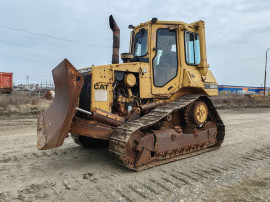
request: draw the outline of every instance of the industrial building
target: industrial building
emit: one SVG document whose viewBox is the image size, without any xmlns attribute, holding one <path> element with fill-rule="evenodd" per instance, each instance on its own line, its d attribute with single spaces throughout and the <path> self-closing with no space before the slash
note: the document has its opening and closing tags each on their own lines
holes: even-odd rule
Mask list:
<svg viewBox="0 0 270 202">
<path fill-rule="evenodd" d="M 239 94 L 249 94 L 256 93 L 262 95 L 263 95 L 264 89 L 264 87 L 259 87 L 243 86 L 224 85 L 218 85 L 218 89 L 219 93 L 224 94 L 230 93 Z M 268 86 L 265 90 L 266 93 L 264 94 L 268 95 L 268 93 L 270 90 L 270 89 Z"/>
</svg>

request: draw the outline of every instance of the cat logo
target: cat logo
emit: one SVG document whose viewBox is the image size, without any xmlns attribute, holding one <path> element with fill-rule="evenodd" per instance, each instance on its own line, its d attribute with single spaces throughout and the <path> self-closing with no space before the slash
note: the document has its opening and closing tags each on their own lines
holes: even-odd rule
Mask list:
<svg viewBox="0 0 270 202">
<path fill-rule="evenodd" d="M 107 84 L 95 84 L 94 87 L 95 90 L 107 90 L 109 85 Z"/>
</svg>

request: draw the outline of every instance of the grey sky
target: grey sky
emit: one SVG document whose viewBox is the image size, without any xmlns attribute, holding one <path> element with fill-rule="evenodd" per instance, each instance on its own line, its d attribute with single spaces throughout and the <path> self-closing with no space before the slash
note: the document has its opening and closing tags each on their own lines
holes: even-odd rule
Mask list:
<svg viewBox="0 0 270 202">
<path fill-rule="evenodd" d="M 107 64 L 111 63 L 112 43 L 112 33 L 109 27 L 108 18 L 112 13 L 121 30 L 121 52 L 128 52 L 130 30 L 126 27 L 130 24 L 136 25 L 149 20 L 154 16 L 161 20 L 183 21 L 189 23 L 203 19 L 206 23 L 207 55 L 211 70 L 220 84 L 261 86 L 264 76 L 265 54 L 266 49 L 270 47 L 270 1 L 266 0 L 221 0 L 210 1 L 202 0 L 198 1 L 178 0 L 167 1 L 161 0 L 152 1 L 148 0 L 141 1 L 121 0 L 107 1 L 103 0 L 95 1 L 48 0 L 44 1 L 38 0 L 0 0 L 0 25 L 62 38 L 99 45 L 103 47 L 92 46 L 53 39 L 11 30 L 0 27 L 0 71 L 14 72 L 14 82 L 17 84 L 26 82 L 26 75 L 30 76 L 30 83 L 38 83 L 52 79 L 51 70 L 66 57 L 78 69 L 86 66 Z M 267 82 L 267 86 L 270 86 L 270 77 Z"/>
</svg>

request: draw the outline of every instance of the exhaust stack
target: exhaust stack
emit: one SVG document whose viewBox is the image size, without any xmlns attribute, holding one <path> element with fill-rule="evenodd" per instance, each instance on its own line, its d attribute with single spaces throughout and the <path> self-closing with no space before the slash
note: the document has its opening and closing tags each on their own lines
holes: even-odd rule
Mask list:
<svg viewBox="0 0 270 202">
<path fill-rule="evenodd" d="M 114 19 L 112 15 L 110 15 L 109 20 L 110 27 L 113 32 L 113 51 L 112 60 L 112 64 L 118 64 L 119 62 L 119 56 L 120 40 L 120 30 Z"/>
</svg>

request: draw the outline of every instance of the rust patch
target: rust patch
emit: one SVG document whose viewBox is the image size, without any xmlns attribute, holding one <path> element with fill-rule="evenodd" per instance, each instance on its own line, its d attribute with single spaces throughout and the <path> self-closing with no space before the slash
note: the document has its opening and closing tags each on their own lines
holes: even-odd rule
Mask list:
<svg viewBox="0 0 270 202">
<path fill-rule="evenodd" d="M 77 117 L 71 125 L 70 133 L 74 134 L 79 135 L 85 136 L 98 139 L 109 140 L 109 138 L 112 132 L 113 132 L 113 128 L 109 126 L 102 124 L 99 123 L 95 121 L 90 121 L 78 118 Z"/>
<path fill-rule="evenodd" d="M 37 122 L 37 149 L 43 150 L 52 148 L 60 146 L 63 144 L 64 140 L 68 133 L 70 126 L 77 102 L 84 81 L 82 76 L 80 74 L 67 59 L 64 59 L 57 67 L 53 69 L 53 75 L 55 86 L 55 96 L 52 103 L 48 109 L 42 113 L 40 115 Z"/>
<path fill-rule="evenodd" d="M 103 110 L 99 109 L 96 108 L 93 113 L 93 114 L 92 118 L 96 120 L 98 120 L 106 124 L 113 125 L 113 126 L 117 126 L 122 125 L 125 121 L 123 117 L 119 116 Z"/>
</svg>

